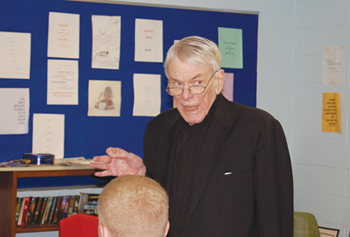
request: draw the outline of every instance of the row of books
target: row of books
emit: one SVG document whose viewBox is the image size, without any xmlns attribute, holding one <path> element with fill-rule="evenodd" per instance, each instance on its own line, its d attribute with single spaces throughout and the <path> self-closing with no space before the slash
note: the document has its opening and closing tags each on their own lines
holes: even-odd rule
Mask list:
<svg viewBox="0 0 350 237">
<path fill-rule="evenodd" d="M 97 215 L 97 205 L 99 194 L 85 193 L 80 193 L 80 195 L 59 196 L 39 197 L 27 197 L 17 198 L 16 215 L 16 222 L 18 226 L 39 225 L 57 224 L 61 219 L 74 215 L 78 213 L 83 213 L 93 215 Z"/>
</svg>

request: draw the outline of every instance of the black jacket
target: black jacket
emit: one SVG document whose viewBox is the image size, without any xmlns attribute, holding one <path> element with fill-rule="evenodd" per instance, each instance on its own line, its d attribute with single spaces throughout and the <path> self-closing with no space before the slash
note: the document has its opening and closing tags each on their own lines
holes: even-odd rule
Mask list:
<svg viewBox="0 0 350 237">
<path fill-rule="evenodd" d="M 191 211 L 185 222 L 183 236 L 202 236 L 273 237 L 293 237 L 293 184 L 290 157 L 284 133 L 280 123 L 265 111 L 229 101 L 220 94 L 217 98 L 219 102 L 212 119 L 203 146 L 203 150 L 194 182 L 194 187 L 190 204 Z M 150 121 L 146 129 L 144 143 L 144 162 L 147 168 L 147 176 L 154 178 L 169 192 L 169 188 L 173 159 L 179 116 L 177 109 L 171 109 L 162 113 Z"/>
</svg>

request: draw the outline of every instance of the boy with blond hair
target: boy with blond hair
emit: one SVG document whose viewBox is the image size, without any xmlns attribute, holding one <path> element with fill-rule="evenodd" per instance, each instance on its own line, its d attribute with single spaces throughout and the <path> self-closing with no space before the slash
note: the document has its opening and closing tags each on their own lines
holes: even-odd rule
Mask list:
<svg viewBox="0 0 350 237">
<path fill-rule="evenodd" d="M 149 178 L 136 175 L 129 175 L 116 178 L 106 185 L 100 195 L 98 203 L 99 229 L 99 237 L 163 237 L 167 235 L 169 229 L 168 212 L 169 205 L 168 201 L 168 197 L 164 189 L 155 181 Z"/>
</svg>

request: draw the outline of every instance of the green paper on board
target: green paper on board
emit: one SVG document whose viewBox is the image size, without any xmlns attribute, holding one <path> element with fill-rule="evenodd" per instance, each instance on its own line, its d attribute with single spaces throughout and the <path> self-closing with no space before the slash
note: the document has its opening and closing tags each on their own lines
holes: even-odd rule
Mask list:
<svg viewBox="0 0 350 237">
<path fill-rule="evenodd" d="M 219 48 L 221 52 L 222 56 L 221 61 L 221 67 L 226 68 L 233 68 L 242 69 L 243 67 L 243 58 L 242 35 L 242 29 L 241 29 L 218 27 L 219 41 Z"/>
</svg>

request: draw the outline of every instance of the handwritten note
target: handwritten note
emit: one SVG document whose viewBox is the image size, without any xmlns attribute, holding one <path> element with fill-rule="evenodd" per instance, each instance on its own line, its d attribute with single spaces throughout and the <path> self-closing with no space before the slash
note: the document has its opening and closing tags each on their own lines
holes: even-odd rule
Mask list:
<svg viewBox="0 0 350 237">
<path fill-rule="evenodd" d="M 152 62 L 163 62 L 163 21 L 157 20 L 136 19 L 135 22 L 135 61 Z"/>
<path fill-rule="evenodd" d="M 0 56 L 0 78 L 17 79 L 30 79 L 30 64 L 31 42 L 31 33 L 20 33 L 4 32 L 0 32 Z"/>
<path fill-rule="evenodd" d="M 219 48 L 221 52 L 222 56 L 221 63 L 221 67 L 228 68 L 236 68 L 240 69 L 243 68 L 243 58 L 242 35 L 242 29 L 238 29 L 230 28 L 219 27 L 218 29 L 219 37 Z"/>
<path fill-rule="evenodd" d="M 49 12 L 49 22 L 48 45 L 47 57 L 70 58 L 79 58 L 79 35 L 80 19 L 80 15 L 76 14 L 61 13 L 55 12 Z"/>
<path fill-rule="evenodd" d="M 155 116 L 160 113 L 161 103 L 161 95 L 160 90 L 161 80 L 160 82 L 161 77 L 160 75 L 150 74 L 134 74 L 134 99 L 133 116 Z"/>
<path fill-rule="evenodd" d="M 10 88 L 6 89 L 1 87 L 0 92 L 0 134 L 27 134 L 28 132 L 29 104 L 30 106 L 29 97 L 29 88 Z"/>
</svg>

